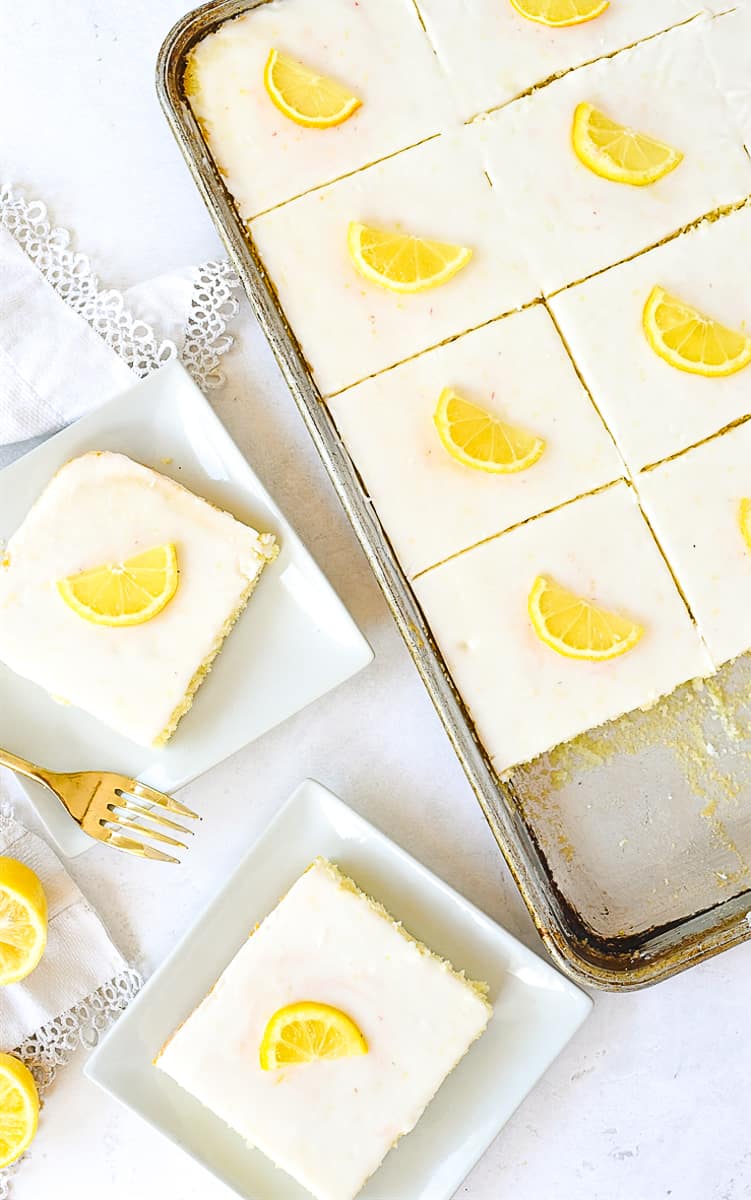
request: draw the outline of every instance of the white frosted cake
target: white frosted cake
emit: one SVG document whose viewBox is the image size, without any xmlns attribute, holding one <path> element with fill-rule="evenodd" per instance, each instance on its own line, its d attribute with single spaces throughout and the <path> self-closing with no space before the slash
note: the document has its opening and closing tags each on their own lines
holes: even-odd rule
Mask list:
<svg viewBox="0 0 751 1200">
<path fill-rule="evenodd" d="M 461 332 L 523 305 L 540 293 L 519 246 L 518 232 L 491 187 L 466 129 L 435 139 L 281 207 L 251 222 L 252 236 L 322 393 L 327 396 Z M 361 222 L 457 244 L 473 251 L 468 266 L 443 286 L 414 294 L 398 295 L 358 275 L 348 255 L 347 238 L 349 222 Z"/>
<path fill-rule="evenodd" d="M 598 19 L 560 28 L 547 27 L 525 17 L 507 0 L 416 0 L 424 22 L 455 93 L 462 116 L 467 119 L 487 109 L 498 107 L 554 76 L 610 54 L 679 23 L 702 10 L 702 4 L 684 0 L 614 0 Z"/>
<path fill-rule="evenodd" d="M 732 329 L 750 328 L 751 316 L 748 300 L 751 271 L 751 206 L 718 220 L 705 222 L 690 232 L 555 297 L 550 305 L 583 377 L 632 471 L 663 459 L 711 435 L 751 411 L 751 377 L 747 369 L 719 379 L 677 370 L 654 353 L 643 332 L 643 311 L 652 290 L 657 284 Z"/>
<path fill-rule="evenodd" d="M 208 995 L 160 1051 L 157 1066 L 320 1200 L 352 1200 L 398 1140 L 412 1129 L 442 1082 L 485 1028 L 492 1012 L 482 984 L 472 983 L 418 942 L 326 859 L 317 859 L 241 948 Z"/>
<path fill-rule="evenodd" d="M 436 134 L 453 120 L 453 107 L 448 90 L 420 25 L 412 0 L 380 0 L 360 3 L 344 0 L 271 0 L 224 24 L 201 41 L 191 53 L 185 81 L 186 92 L 244 219 Z M 348 86 L 362 103 L 352 118 L 334 128 L 312 129 L 297 125 L 274 107 L 264 87 L 264 65 L 273 48 Z M 410 64 L 409 98 L 394 82 L 404 60 Z"/>
<path fill-rule="evenodd" d="M 711 671 L 713 666 L 628 484 L 620 483 L 531 521 L 422 575 L 413 585 L 443 656 L 498 772 L 503 773 L 582 732 L 660 698 L 685 681 Z M 543 642 L 530 621 L 529 596 L 536 579 L 544 574 L 581 596 L 635 619 L 644 630 L 639 641 L 626 653 L 607 661 L 578 661 Z"/>
<path fill-rule="evenodd" d="M 490 174 L 530 260 L 548 294 L 648 248 L 713 210 L 743 200 L 751 191 L 751 166 L 727 103 L 718 88 L 706 53 L 700 19 L 574 72 L 474 124 Z M 574 112 L 579 103 L 590 103 L 616 122 L 646 133 L 684 154 L 679 166 L 648 186 L 636 187 L 599 177 L 576 157 L 571 146 Z"/>
<path fill-rule="evenodd" d="M 716 667 L 751 647 L 751 546 L 743 533 L 740 508 L 745 500 L 751 502 L 751 422 L 747 422 L 641 475 L 638 483 L 647 515 L 679 581 Z"/>
<path fill-rule="evenodd" d="M 582 386 L 550 317 L 540 305 L 477 330 L 341 393 L 329 403 L 337 425 L 408 574 L 413 575 L 497 533 L 622 476 L 624 467 L 606 428 Z M 538 460 L 518 473 L 492 474 L 456 460 L 441 443 L 434 417 L 441 392 L 449 387 L 509 423 L 541 438 L 545 445 Z"/>
<path fill-rule="evenodd" d="M 131 740 L 144 745 L 163 745 L 175 730 L 255 586 L 265 564 L 275 557 L 278 549 L 271 534 L 260 534 L 168 478 L 115 452 L 92 452 L 70 461 L 57 472 L 8 544 L 0 565 L 0 662 L 48 691 L 57 700 L 80 707 Z"/>
<path fill-rule="evenodd" d="M 751 8 L 746 1 L 738 6 L 725 4 L 720 0 L 715 0 L 717 11 L 727 10 L 716 20 L 711 22 L 707 30 L 707 43 L 709 54 L 714 66 L 718 83 L 738 123 L 747 149 L 751 152 Z"/>
</svg>

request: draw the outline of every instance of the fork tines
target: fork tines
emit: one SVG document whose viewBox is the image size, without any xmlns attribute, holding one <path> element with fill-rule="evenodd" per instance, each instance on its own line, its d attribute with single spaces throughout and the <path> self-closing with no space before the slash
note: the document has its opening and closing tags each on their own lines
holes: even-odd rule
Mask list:
<svg viewBox="0 0 751 1200">
<path fill-rule="evenodd" d="M 200 816 L 175 799 L 157 791 L 136 780 L 125 780 L 122 786 L 115 789 L 116 800 L 106 806 L 112 818 L 103 817 L 100 823 L 109 831 L 108 842 L 116 847 L 150 859 L 177 863 L 179 860 L 157 848 L 120 834 L 119 830 L 143 834 L 153 840 L 176 847 L 187 849 L 187 844 L 168 834 L 143 822 L 151 822 L 186 836 L 193 836 L 194 831 L 164 815 L 164 810 L 195 820 L 201 820 Z M 145 801 L 145 805 L 137 802 L 135 798 Z M 124 819 L 131 816 L 137 819 Z"/>
</svg>

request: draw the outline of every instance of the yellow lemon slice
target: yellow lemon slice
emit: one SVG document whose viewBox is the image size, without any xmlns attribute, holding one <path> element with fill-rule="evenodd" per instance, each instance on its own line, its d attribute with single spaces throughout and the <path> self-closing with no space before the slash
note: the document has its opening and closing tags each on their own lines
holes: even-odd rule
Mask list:
<svg viewBox="0 0 751 1200">
<path fill-rule="evenodd" d="M 559 27 L 577 25 L 594 19 L 609 7 L 609 0 L 511 0 L 512 7 L 527 19 L 549 26 Z"/>
<path fill-rule="evenodd" d="M 37 875 L 26 865 L 12 858 L 0 857 L 0 986 L 17 982 L 27 976 L 37 965 L 45 949 L 47 937 L 47 901 L 42 885 Z"/>
<path fill-rule="evenodd" d="M 602 609 L 562 587 L 549 577 L 542 575 L 535 580 L 528 599 L 528 611 L 535 632 L 544 643 L 563 656 L 590 661 L 605 661 L 626 653 L 635 646 L 644 632 L 642 627 L 628 618 Z"/>
<path fill-rule="evenodd" d="M 655 286 L 647 300 L 643 313 L 643 329 L 653 351 L 676 369 L 708 377 L 728 376 L 742 370 L 751 360 L 751 339 L 719 323 L 668 293 L 661 286 Z"/>
<path fill-rule="evenodd" d="M 414 293 L 438 286 L 448 281 L 469 262 L 473 251 L 468 248 L 392 231 L 383 230 L 352 222 L 348 231 L 348 250 L 354 266 L 364 277 L 393 291 L 403 293 Z"/>
<path fill-rule="evenodd" d="M 265 1029 L 260 1048 L 260 1066 L 265 1070 L 317 1061 L 362 1055 L 368 1052 L 366 1039 L 349 1016 L 334 1007 L 313 1001 L 302 1001 L 283 1007 L 272 1016 Z"/>
<path fill-rule="evenodd" d="M 497 474 L 509 474 L 523 471 L 536 463 L 544 451 L 545 443 L 541 438 L 522 429 L 506 424 L 482 408 L 464 399 L 451 388 L 445 388 L 441 393 L 434 416 L 434 421 L 444 447 L 455 460 L 471 468 Z"/>
<path fill-rule="evenodd" d="M 637 186 L 649 185 L 662 178 L 677 167 L 683 159 L 682 153 L 674 148 L 647 135 L 613 121 L 588 103 L 580 103 L 575 109 L 572 133 L 573 146 L 578 159 L 599 177 L 612 181 Z"/>
<path fill-rule="evenodd" d="M 110 626 L 130 626 L 144 623 L 160 613 L 174 596 L 177 589 L 179 578 L 176 549 L 171 543 L 152 548 L 123 562 L 107 564 L 58 581 L 58 591 L 65 603 L 82 618 L 92 623 Z"/>
<path fill-rule="evenodd" d="M 39 1097 L 33 1077 L 27 1067 L 18 1059 L 6 1053 L 0 1053 L 0 1168 L 4 1168 L 21 1156 L 33 1140 L 38 1127 Z"/>
<path fill-rule="evenodd" d="M 751 499 L 747 498 L 743 498 L 740 502 L 739 509 L 739 524 L 744 538 L 750 550 L 751 548 Z"/>
<path fill-rule="evenodd" d="M 344 123 L 361 104 L 361 100 L 335 80 L 316 73 L 303 64 L 272 49 L 266 61 L 264 72 L 264 84 L 268 95 L 278 110 L 298 125 L 313 128 L 327 128 Z"/>
</svg>

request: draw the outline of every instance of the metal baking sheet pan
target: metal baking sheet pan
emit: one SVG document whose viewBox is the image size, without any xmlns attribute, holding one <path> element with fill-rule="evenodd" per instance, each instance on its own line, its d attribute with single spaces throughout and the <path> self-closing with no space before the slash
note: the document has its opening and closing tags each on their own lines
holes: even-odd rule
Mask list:
<svg viewBox="0 0 751 1200">
<path fill-rule="evenodd" d="M 363 547 L 403 637 L 537 927 L 555 963 L 578 983 L 620 991 L 658 982 L 751 936 L 751 807 L 743 802 L 751 791 L 751 664 L 744 656 L 703 686 L 687 685 L 648 712 L 639 711 L 575 740 L 501 781 L 494 772 L 436 646 L 415 597 L 316 386 L 245 227 L 213 161 L 183 92 L 183 76 L 190 49 L 217 26 L 253 9 L 266 0 L 214 0 L 179 20 L 161 47 L 157 69 L 157 90 L 168 120 L 346 512 Z"/>
</svg>

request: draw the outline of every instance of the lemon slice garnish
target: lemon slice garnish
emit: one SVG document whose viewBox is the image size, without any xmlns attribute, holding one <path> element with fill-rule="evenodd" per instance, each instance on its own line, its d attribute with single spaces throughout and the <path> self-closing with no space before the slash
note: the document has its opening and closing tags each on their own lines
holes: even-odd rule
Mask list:
<svg viewBox="0 0 751 1200">
<path fill-rule="evenodd" d="M 526 18 L 550 26 L 559 27 L 576 25 L 594 19 L 609 7 L 609 0 L 511 0 L 512 7 Z"/>
<path fill-rule="evenodd" d="M 728 376 L 742 370 L 751 360 L 751 339 L 741 333 L 728 328 L 668 293 L 661 286 L 655 286 L 647 300 L 643 313 L 643 329 L 653 351 L 676 369 L 708 377 Z"/>
<path fill-rule="evenodd" d="M 0 1168 L 4 1168 L 21 1156 L 34 1138 L 38 1125 L 39 1099 L 36 1086 L 30 1071 L 20 1060 L 6 1053 L 0 1053 Z"/>
<path fill-rule="evenodd" d="M 739 510 L 739 523 L 741 531 L 749 549 L 751 549 L 751 498 L 744 498 L 740 501 Z"/>
<path fill-rule="evenodd" d="M 448 281 L 469 262 L 473 251 L 468 248 L 393 231 L 384 230 L 352 222 L 348 231 L 348 250 L 354 266 L 364 277 L 393 291 L 404 293 L 414 293 L 438 286 Z"/>
<path fill-rule="evenodd" d="M 612 181 L 637 186 L 644 186 L 655 182 L 676 168 L 684 158 L 680 151 L 643 133 L 617 123 L 588 103 L 580 103 L 575 109 L 572 133 L 573 146 L 578 159 L 599 177 Z"/>
<path fill-rule="evenodd" d="M 328 128 L 340 124 L 349 118 L 361 104 L 360 99 L 335 80 L 317 73 L 301 63 L 272 49 L 265 64 L 264 83 L 267 93 L 277 109 L 296 124 L 312 128 Z"/>
<path fill-rule="evenodd" d="M 505 474 L 517 473 L 530 467 L 538 461 L 545 448 L 545 442 L 536 435 L 505 423 L 484 409 L 464 399 L 451 388 L 445 388 L 441 393 L 434 416 L 434 420 L 443 445 L 453 458 L 465 466 L 490 473 Z"/>
<path fill-rule="evenodd" d="M 160 613 L 175 595 L 179 579 L 176 549 L 172 543 L 154 547 L 121 563 L 109 563 L 59 581 L 57 585 L 59 594 L 68 606 L 81 617 L 91 623 L 110 626 L 129 626 L 145 623 Z"/>
<path fill-rule="evenodd" d="M 600 608 L 562 587 L 549 577 L 542 575 L 535 580 L 528 599 L 528 611 L 535 632 L 544 643 L 563 656 L 590 661 L 605 661 L 626 653 L 635 646 L 644 632 L 643 627 L 626 617 Z"/>
<path fill-rule="evenodd" d="M 0 857 L 0 986 L 17 982 L 26 977 L 38 964 L 45 948 L 47 937 L 47 900 L 41 883 L 36 873 L 24 864 L 12 858 Z"/>
<path fill-rule="evenodd" d="M 260 1048 L 260 1066 L 265 1070 L 326 1060 L 363 1055 L 369 1051 L 366 1040 L 353 1020 L 343 1012 L 328 1005 L 312 1001 L 302 1001 L 280 1008 L 270 1019 L 264 1032 Z"/>
</svg>

